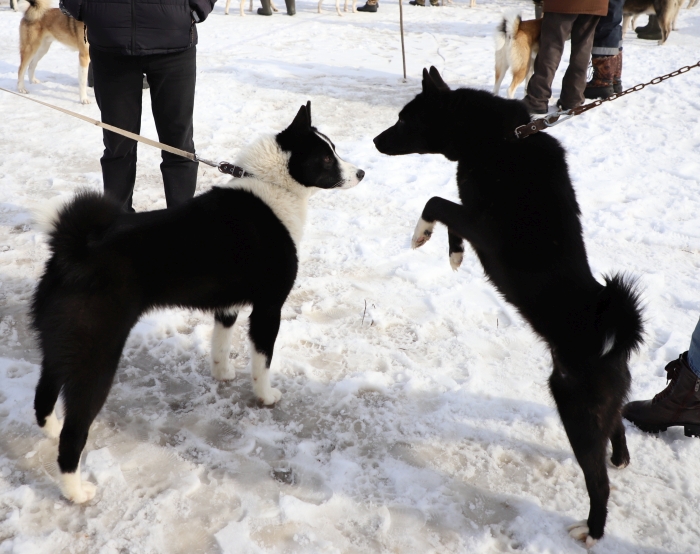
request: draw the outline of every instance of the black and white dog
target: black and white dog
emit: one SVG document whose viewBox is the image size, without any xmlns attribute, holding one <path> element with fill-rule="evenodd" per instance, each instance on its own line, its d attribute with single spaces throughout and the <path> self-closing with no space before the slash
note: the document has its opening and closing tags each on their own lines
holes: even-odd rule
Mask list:
<svg viewBox="0 0 700 554">
<path fill-rule="evenodd" d="M 509 303 L 513 304 L 550 348 L 553 364 L 549 385 L 575 455 L 583 471 L 590 500 L 589 518 L 569 528 L 571 535 L 591 545 L 604 534 L 609 488 L 605 459 L 608 440 L 612 442 L 612 463 L 620 468 L 630 462 L 620 410 L 630 385 L 628 361 L 631 352 L 640 346 L 642 339 L 642 319 L 634 286 L 618 274 L 607 278 L 604 286 L 594 279 L 589 267 L 579 218 L 580 212 L 568 172 L 564 150 L 556 139 L 542 132 L 523 140 L 513 140 L 515 128 L 531 121 L 523 103 L 496 97 L 485 91 L 466 89 L 450 90 L 434 67 L 423 73 L 423 91 L 402 109 L 397 123 L 373 139 L 378 150 L 387 155 L 440 154 L 457 163 L 457 183 L 461 204 L 433 196 L 427 203 L 413 235 L 412 246 L 417 249 L 428 241 L 438 221 L 448 229 L 450 262 L 456 270 L 463 260 L 463 240 L 467 240 L 475 251 L 488 278 Z"/>
<path fill-rule="evenodd" d="M 214 311 L 215 325 L 212 341 L 212 375 L 218 379 L 232 379 L 236 373 L 228 367 L 231 333 L 240 306 L 252 305 L 250 322 L 253 391 L 264 405 L 278 402 L 282 393 L 270 385 L 269 369 L 280 324 L 280 311 L 295 281 L 298 267 L 297 249 L 303 233 L 309 197 L 320 189 L 353 188 L 364 176 L 364 172 L 339 158 L 331 141 L 311 126 L 310 102 L 301 108 L 290 126 L 276 135 L 264 136 L 242 151 L 236 163 L 251 175 L 212 189 L 178 208 L 129 215 L 99 193 L 81 192 L 64 207 L 47 214 L 44 224 L 49 228 L 51 255 L 33 298 L 32 317 L 44 358 L 35 398 L 36 419 L 49 437 L 60 437 L 58 461 L 63 496 L 79 504 L 95 496 L 95 485 L 80 480 L 80 460 L 90 426 L 106 400 L 127 336 L 142 313 L 155 307 L 178 306 Z M 53 409 L 60 393 L 64 400 L 65 422 L 59 422 Z"/>
</svg>

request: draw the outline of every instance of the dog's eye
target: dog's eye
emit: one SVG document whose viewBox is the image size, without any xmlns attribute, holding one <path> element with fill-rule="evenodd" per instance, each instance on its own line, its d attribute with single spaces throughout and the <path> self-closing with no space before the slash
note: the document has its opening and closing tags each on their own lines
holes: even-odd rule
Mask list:
<svg viewBox="0 0 700 554">
<path fill-rule="evenodd" d="M 323 160 L 324 163 L 329 164 L 331 161 L 331 157 L 329 156 L 325 156 Z"/>
</svg>

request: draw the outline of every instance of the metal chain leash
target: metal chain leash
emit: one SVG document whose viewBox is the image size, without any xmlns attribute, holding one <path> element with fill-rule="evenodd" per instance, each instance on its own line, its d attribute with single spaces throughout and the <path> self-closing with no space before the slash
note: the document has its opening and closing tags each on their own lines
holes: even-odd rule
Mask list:
<svg viewBox="0 0 700 554">
<path fill-rule="evenodd" d="M 665 75 L 657 77 L 646 83 L 636 85 L 619 93 L 615 93 L 604 99 L 599 99 L 587 104 L 568 110 L 561 111 L 533 120 L 527 124 L 517 127 L 514 131 L 516 139 L 522 139 L 567 120 L 574 116 L 578 115 L 599 106 L 605 102 L 612 101 L 631 93 L 639 91 L 650 85 L 656 85 L 670 78 L 687 72 L 694 68 L 700 67 L 700 61 L 693 65 L 683 67 L 677 70 Z"/>
</svg>

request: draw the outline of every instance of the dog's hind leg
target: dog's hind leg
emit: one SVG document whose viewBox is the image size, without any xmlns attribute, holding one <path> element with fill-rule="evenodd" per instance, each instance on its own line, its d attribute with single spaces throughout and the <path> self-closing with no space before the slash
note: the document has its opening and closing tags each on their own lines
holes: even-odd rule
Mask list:
<svg viewBox="0 0 700 554">
<path fill-rule="evenodd" d="M 507 62 L 505 59 L 505 53 L 501 54 L 498 50 L 496 53 L 495 72 L 495 77 L 493 93 L 496 96 L 498 96 L 502 82 L 505 76 L 508 67 Z"/>
<path fill-rule="evenodd" d="M 87 89 L 88 73 L 90 61 L 89 50 L 85 44 L 85 48 L 80 52 L 79 59 L 79 91 L 80 103 L 89 105 L 90 101 L 87 95 Z"/>
<path fill-rule="evenodd" d="M 273 404 L 279 401 L 281 397 L 281 391 L 270 386 L 270 367 L 276 338 L 279 330 L 281 315 L 281 306 L 256 303 L 253 308 L 250 318 L 249 334 L 251 343 L 251 347 L 253 391 L 258 399 L 265 405 Z"/>
<path fill-rule="evenodd" d="M 612 451 L 611 462 L 615 467 L 623 468 L 630 464 L 630 455 L 627 447 L 625 430 L 621 415 L 622 414 L 618 413 L 611 436 Z"/>
<path fill-rule="evenodd" d="M 455 272 L 461 266 L 464 254 L 464 248 L 463 239 L 448 230 L 449 258 L 451 267 Z"/>
<path fill-rule="evenodd" d="M 35 394 L 34 406 L 37 422 L 47 437 L 54 439 L 59 437 L 63 423 L 63 420 L 58 420 L 55 414 L 55 407 L 60 391 L 62 384 L 59 377 L 56 372 L 47 367 L 46 362 L 43 362 L 41 376 L 39 380 Z"/>
<path fill-rule="evenodd" d="M 41 44 L 29 64 L 28 71 L 28 78 L 30 83 L 35 84 L 41 83 L 35 77 L 35 71 L 39 61 L 43 58 L 48 51 L 52 42 L 52 37 L 46 36 L 41 43 Z"/>
<path fill-rule="evenodd" d="M 18 72 L 18 77 L 17 88 L 18 92 L 26 94 L 28 93 L 24 84 L 24 77 L 27 69 L 41 45 L 41 43 L 32 42 L 29 36 L 29 32 L 20 23 L 20 66 Z"/>
<path fill-rule="evenodd" d="M 212 335 L 211 354 L 211 372 L 213 377 L 218 380 L 230 380 L 236 377 L 235 369 L 230 368 L 229 359 L 233 331 L 233 327 L 237 318 L 238 312 L 234 310 L 217 310 L 215 313 L 215 323 Z"/>
</svg>

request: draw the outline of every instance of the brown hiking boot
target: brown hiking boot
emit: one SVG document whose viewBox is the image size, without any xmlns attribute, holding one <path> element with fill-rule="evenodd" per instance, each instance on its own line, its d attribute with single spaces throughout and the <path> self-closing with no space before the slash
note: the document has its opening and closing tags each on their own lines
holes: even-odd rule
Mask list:
<svg viewBox="0 0 700 554">
<path fill-rule="evenodd" d="M 690 369 L 687 359 L 687 351 L 666 365 L 667 376 L 670 382 L 666 388 L 651 400 L 629 402 L 623 407 L 622 414 L 624 418 L 630 421 L 643 431 L 657 433 L 673 426 L 683 426 L 685 435 L 700 437 L 700 378 Z"/>
<path fill-rule="evenodd" d="M 597 56 L 592 58 L 593 74 L 591 80 L 587 82 L 584 91 L 584 97 L 589 99 L 602 98 L 607 98 L 613 94 L 613 78 L 616 67 L 616 60 L 617 56 Z"/>
<path fill-rule="evenodd" d="M 622 52 L 624 51 L 620 50 L 619 54 L 615 56 L 615 65 L 613 75 L 613 91 L 617 94 L 621 93 L 623 89 L 621 80 L 622 66 Z"/>
</svg>

